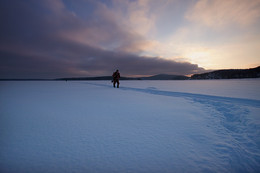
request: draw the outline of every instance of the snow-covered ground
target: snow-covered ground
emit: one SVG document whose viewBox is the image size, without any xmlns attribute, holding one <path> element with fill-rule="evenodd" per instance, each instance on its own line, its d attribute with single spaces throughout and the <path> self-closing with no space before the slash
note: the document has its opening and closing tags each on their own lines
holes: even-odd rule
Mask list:
<svg viewBox="0 0 260 173">
<path fill-rule="evenodd" d="M 260 79 L 247 79 L 245 80 L 207 80 L 185 81 L 121 81 L 120 89 L 112 88 L 110 81 L 87 81 L 11 82 L 0 82 L 0 172 L 10 173 L 71 172 L 153 172 L 260 172 Z"/>
</svg>

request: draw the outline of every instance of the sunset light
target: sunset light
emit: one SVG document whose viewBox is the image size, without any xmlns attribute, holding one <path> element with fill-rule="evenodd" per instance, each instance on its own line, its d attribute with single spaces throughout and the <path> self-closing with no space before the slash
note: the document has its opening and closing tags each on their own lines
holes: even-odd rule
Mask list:
<svg viewBox="0 0 260 173">
<path fill-rule="evenodd" d="M 0 78 L 48 78 L 78 76 L 90 76 L 107 75 L 118 67 L 125 76 L 152 75 L 160 73 L 165 73 L 183 75 L 192 75 L 194 71 L 203 72 L 210 70 L 224 69 L 253 68 L 260 65 L 260 0 L 231 0 L 227 1 L 223 0 L 163 0 L 159 1 L 155 0 L 86 0 L 82 1 L 62 0 L 45 0 L 35 1 L 31 0 L 25 1 L 16 0 L 10 1 L 2 0 L 0 4 L 1 11 L 0 46 L 0 56 L 1 60 L 0 71 Z"/>
</svg>

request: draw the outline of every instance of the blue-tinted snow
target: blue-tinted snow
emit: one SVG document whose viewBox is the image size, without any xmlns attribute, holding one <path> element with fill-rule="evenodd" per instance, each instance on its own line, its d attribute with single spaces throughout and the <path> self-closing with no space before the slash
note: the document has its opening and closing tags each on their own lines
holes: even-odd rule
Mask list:
<svg viewBox="0 0 260 173">
<path fill-rule="evenodd" d="M 251 80 L 180 81 L 121 81 L 121 88 L 112 88 L 110 81 L 38 82 L 0 82 L 0 172 L 260 172 L 260 114 L 259 79 Z"/>
</svg>

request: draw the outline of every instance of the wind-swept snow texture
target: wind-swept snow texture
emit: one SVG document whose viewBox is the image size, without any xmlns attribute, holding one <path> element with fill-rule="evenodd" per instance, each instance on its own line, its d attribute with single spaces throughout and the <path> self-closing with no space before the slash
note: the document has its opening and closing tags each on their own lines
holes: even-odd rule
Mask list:
<svg viewBox="0 0 260 173">
<path fill-rule="evenodd" d="M 226 172 L 260 172 L 260 79 L 248 79 L 246 80 L 168 81 L 121 81 L 121 89 L 113 88 L 110 81 L 81 81 L 67 82 L 63 81 L 37 82 L 0 82 L 0 173 L 56 173 L 115 172 Z"/>
</svg>

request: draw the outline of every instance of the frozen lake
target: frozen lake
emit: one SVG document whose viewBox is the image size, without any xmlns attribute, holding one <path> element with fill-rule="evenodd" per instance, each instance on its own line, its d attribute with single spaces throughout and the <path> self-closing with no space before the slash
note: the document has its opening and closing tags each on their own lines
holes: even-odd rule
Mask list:
<svg viewBox="0 0 260 173">
<path fill-rule="evenodd" d="M 0 82 L 0 172 L 20 173 L 53 172 L 155 172 L 260 172 L 260 79 L 244 79 L 239 80 L 149 81 L 122 81 L 119 89 L 113 88 L 110 81 L 20 81 Z"/>
</svg>

